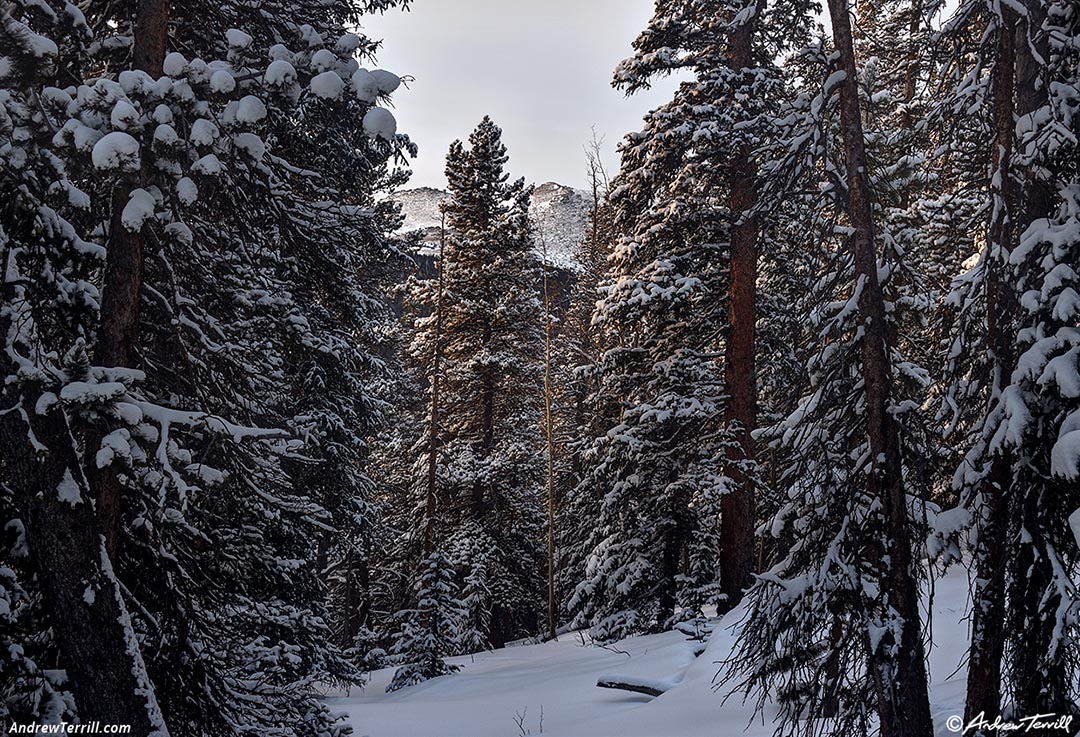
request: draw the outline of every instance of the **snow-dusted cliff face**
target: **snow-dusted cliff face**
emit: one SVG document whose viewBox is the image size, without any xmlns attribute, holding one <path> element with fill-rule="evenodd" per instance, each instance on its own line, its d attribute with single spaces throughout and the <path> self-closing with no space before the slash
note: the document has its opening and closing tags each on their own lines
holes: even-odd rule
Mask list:
<svg viewBox="0 0 1080 737">
<path fill-rule="evenodd" d="M 549 262 L 562 268 L 575 269 L 589 219 L 590 204 L 587 192 L 558 184 L 549 182 L 536 187 L 533 194 L 530 209 L 538 251 L 542 251 L 546 243 Z"/>
<path fill-rule="evenodd" d="M 589 198 L 586 192 L 556 183 L 551 182 L 536 186 L 531 205 L 536 250 L 539 255 L 546 245 L 549 261 L 553 266 L 572 271 L 577 269 L 576 256 L 579 252 L 588 222 Z M 441 218 L 438 204 L 449 196 L 445 191 L 427 187 L 398 191 L 393 199 L 401 204 L 406 219 L 401 232 L 424 231 L 424 244 L 432 246 L 438 243 Z"/>
<path fill-rule="evenodd" d="M 446 191 L 427 187 L 415 188 L 394 193 L 393 200 L 401 204 L 405 220 L 401 232 L 408 232 L 419 230 L 438 229 L 441 219 L 439 204 L 450 196 Z"/>
</svg>

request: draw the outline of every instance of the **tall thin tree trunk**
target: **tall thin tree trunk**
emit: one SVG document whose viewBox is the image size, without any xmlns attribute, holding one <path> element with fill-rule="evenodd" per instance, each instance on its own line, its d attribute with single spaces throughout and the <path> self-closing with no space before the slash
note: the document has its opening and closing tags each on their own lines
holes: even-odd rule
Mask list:
<svg viewBox="0 0 1080 737">
<path fill-rule="evenodd" d="M 885 302 L 878 274 L 871 192 L 867 178 L 867 163 L 857 84 L 857 72 L 847 0 L 828 0 L 834 40 L 839 57 L 839 70 L 846 75 L 840 86 L 841 133 L 845 160 L 851 248 L 860 289 L 859 302 L 863 331 L 861 368 L 865 394 L 870 470 L 867 482 L 870 495 L 881 500 L 885 516 L 881 587 L 900 622 L 899 637 L 892 654 L 883 642 L 871 655 L 870 669 L 877 695 L 882 737 L 932 737 L 934 729 L 929 707 L 926 664 L 910 535 L 907 501 L 903 480 L 899 430 L 889 409 L 892 384 Z"/>
<path fill-rule="evenodd" d="M 480 434 L 477 456 L 485 461 L 491 457 L 495 446 L 496 380 L 489 367 L 485 367 L 479 396 Z M 479 521 L 485 513 L 485 506 L 490 503 L 494 504 L 496 500 L 489 497 L 493 490 L 489 481 L 483 476 L 478 476 L 473 484 L 472 509 L 473 520 Z M 491 327 L 490 322 L 484 327 L 482 345 L 486 346 L 490 344 L 491 336 Z"/>
<path fill-rule="evenodd" d="M 734 488 L 723 497 L 721 504 L 721 581 L 726 607 L 733 607 L 739 602 L 754 573 L 754 537 L 756 517 L 754 479 L 745 468 L 755 461 L 756 451 L 752 433 L 757 424 L 756 353 L 756 297 L 758 254 L 758 222 L 752 212 L 757 206 L 757 171 L 748 151 L 737 151 L 732 162 L 729 207 L 732 217 L 736 219 L 731 236 L 729 321 L 730 327 L 725 346 L 725 380 L 729 397 L 725 410 L 726 424 L 737 431 L 737 442 L 727 450 L 728 474 L 734 482 Z M 752 45 L 754 30 L 764 7 L 764 0 L 759 0 L 756 12 L 731 33 L 729 66 L 735 73 L 750 68 L 753 62 Z"/>
<path fill-rule="evenodd" d="M 443 314 L 446 228 L 445 224 L 446 216 L 442 213 L 439 260 L 437 267 L 436 323 L 434 338 L 430 409 L 428 435 L 428 450 L 423 548 L 424 560 L 433 552 L 435 518 L 437 510 L 437 457 L 439 449 L 439 418 L 442 363 L 443 339 Z"/>
<path fill-rule="evenodd" d="M 919 59 L 919 49 L 916 41 L 920 32 L 922 20 L 921 11 L 921 0 L 912 0 L 910 8 L 909 27 L 910 42 L 904 70 L 904 105 L 900 118 L 900 130 L 910 136 L 905 152 L 910 155 L 914 153 L 913 144 L 914 117 L 911 109 L 916 93 L 916 86 L 920 68 Z M 902 190 L 900 201 L 900 209 L 907 210 L 911 205 L 912 185 L 908 183 Z"/>
<path fill-rule="evenodd" d="M 1047 538 L 1048 531 L 1058 522 L 1060 511 L 1052 507 L 1048 485 L 1044 482 L 1041 486 L 1027 487 L 1019 500 L 1014 493 L 1009 509 L 1002 512 L 1003 516 L 1021 521 L 1022 528 L 1030 533 L 1030 540 L 1022 540 L 1009 579 L 1012 590 L 1006 598 L 1010 608 L 1005 639 L 1010 642 L 1009 677 L 1015 685 L 1013 702 L 1017 714 L 1044 713 L 1075 714 L 1077 708 L 1072 699 L 1073 683 L 1072 666 L 1061 654 L 1051 655 L 1053 644 L 1059 636 L 1056 610 L 1061 601 L 1057 591 L 1050 595 L 1056 575 L 1046 551 L 1052 544 Z M 1048 104 L 1048 81 L 1042 78 L 1042 64 L 1051 57 L 1043 24 L 1046 19 L 1046 4 L 1038 0 L 1024 0 L 1025 13 L 1002 9 L 1016 17 L 1014 33 L 1016 116 L 1028 116 Z M 1013 200 L 1009 203 L 1012 228 L 1009 249 L 1015 248 L 1022 234 L 1033 221 L 1053 215 L 1054 191 L 1047 179 L 1041 178 L 1030 168 L 1014 171 L 1010 181 Z M 1003 342 L 1015 347 L 1015 327 Z M 1003 284 L 1015 284 L 1015 278 L 1011 275 Z"/>
<path fill-rule="evenodd" d="M 356 639 L 362 629 L 369 624 L 371 612 L 369 551 L 354 550 L 348 552 L 344 567 L 344 584 L 345 589 L 344 604 L 344 625 L 342 629 L 342 640 L 340 644 L 344 648 L 356 647 Z"/>
<path fill-rule="evenodd" d="M 678 588 L 680 556 L 683 541 L 681 531 L 685 522 L 685 516 L 681 513 L 685 503 L 678 495 L 671 502 L 670 511 L 671 521 L 665 531 L 660 573 L 657 621 L 658 628 L 668 626 L 675 616 L 678 603 Z"/>
<path fill-rule="evenodd" d="M 94 362 L 103 367 L 133 367 L 139 324 L 139 305 L 144 266 L 143 237 L 141 233 L 128 230 L 122 222 L 122 214 L 139 180 L 133 177 L 125 177 L 117 185 L 112 194 L 112 212 L 97 340 Z M 134 32 L 133 67 L 159 78 L 167 47 L 171 0 L 139 0 Z M 88 475 L 97 511 L 97 516 L 109 555 L 114 557 L 119 543 L 122 513 L 122 492 L 117 472 L 112 465 L 100 470 L 94 460 L 103 435 L 95 431 L 88 439 Z M 146 178 L 145 164 L 142 179 Z"/>
<path fill-rule="evenodd" d="M 544 262 L 543 287 L 545 313 L 545 372 L 544 376 L 545 422 L 547 457 L 546 482 L 547 500 L 547 571 L 548 600 L 547 621 L 548 637 L 553 640 L 556 636 L 555 556 L 555 484 L 554 461 L 554 434 L 552 404 L 552 310 L 549 285 L 549 266 L 546 240 L 541 230 L 542 254 Z"/>
<path fill-rule="evenodd" d="M 1004 6 L 997 42 L 997 58 L 993 74 L 993 170 L 990 176 L 993 203 L 985 263 L 988 269 L 986 307 L 987 342 L 992 351 L 994 373 L 991 403 L 996 402 L 1007 385 L 1015 362 L 1010 326 L 1015 312 L 1015 302 L 1005 278 L 1007 254 L 1003 251 L 1012 243 L 1014 222 L 1009 210 L 1015 199 L 1010 168 L 1014 134 L 1015 47 L 1016 13 Z M 1002 662 L 1004 644 L 1005 562 L 1005 537 L 1008 526 L 1008 496 L 1011 484 L 1011 454 L 1000 454 L 993 457 L 988 475 L 982 485 L 981 529 L 976 557 L 976 588 L 973 598 L 972 635 L 968 670 L 965 721 L 969 722 L 981 713 L 991 721 L 1000 713 Z"/>
</svg>

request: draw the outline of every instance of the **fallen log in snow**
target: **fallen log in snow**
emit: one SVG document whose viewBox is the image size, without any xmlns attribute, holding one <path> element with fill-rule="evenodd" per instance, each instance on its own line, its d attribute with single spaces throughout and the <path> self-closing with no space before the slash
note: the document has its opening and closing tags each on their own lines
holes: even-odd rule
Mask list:
<svg viewBox="0 0 1080 737">
<path fill-rule="evenodd" d="M 688 636 L 691 640 L 706 641 L 712 633 L 714 628 L 714 623 L 704 619 L 700 618 L 678 623 L 672 628 Z"/>
<path fill-rule="evenodd" d="M 659 696 L 672 688 L 675 684 L 669 681 L 621 676 L 603 676 L 598 679 L 597 687 L 610 689 L 623 690 L 655 697 Z"/>
</svg>

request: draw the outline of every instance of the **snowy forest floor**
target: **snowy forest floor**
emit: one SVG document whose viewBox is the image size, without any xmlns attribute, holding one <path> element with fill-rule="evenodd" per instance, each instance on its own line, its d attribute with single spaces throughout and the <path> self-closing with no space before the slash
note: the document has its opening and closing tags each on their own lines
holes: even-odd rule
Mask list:
<svg viewBox="0 0 1080 737">
<path fill-rule="evenodd" d="M 608 649 L 584 645 L 576 633 L 561 636 L 556 642 L 510 648 L 452 659 L 462 671 L 390 694 L 384 693 L 394 669 L 375 671 L 364 690 L 328 699 L 332 710 L 349 712 L 357 737 L 521 737 L 526 735 L 554 737 L 768 737 L 774 734 L 770 711 L 754 719 L 752 706 L 736 695 L 724 702 L 725 691 L 714 691 L 713 678 L 732 649 L 742 608 L 719 620 L 704 654 L 694 658 L 695 643 L 679 632 L 629 638 Z M 967 638 L 968 572 L 958 565 L 936 581 L 932 616 L 933 644 L 930 652 L 931 698 L 936 735 L 950 735 L 945 720 L 962 712 L 966 673 L 963 663 Z M 657 698 L 595 687 L 600 676 L 620 676 L 678 684 Z"/>
</svg>

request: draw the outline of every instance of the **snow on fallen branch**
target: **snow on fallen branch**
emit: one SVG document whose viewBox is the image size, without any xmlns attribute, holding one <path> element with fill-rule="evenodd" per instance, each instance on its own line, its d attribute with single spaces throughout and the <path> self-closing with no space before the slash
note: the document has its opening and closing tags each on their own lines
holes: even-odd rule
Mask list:
<svg viewBox="0 0 1080 737">
<path fill-rule="evenodd" d="M 667 680 L 662 680 L 623 676 L 601 676 L 596 683 L 597 687 L 602 688 L 629 691 L 655 697 L 659 696 L 676 686 L 678 682 Z"/>
<path fill-rule="evenodd" d="M 696 619 L 678 623 L 674 625 L 674 629 L 685 635 L 691 640 L 704 642 L 707 641 L 713 632 L 714 626 L 710 623 L 701 619 Z"/>
</svg>

